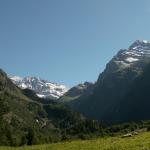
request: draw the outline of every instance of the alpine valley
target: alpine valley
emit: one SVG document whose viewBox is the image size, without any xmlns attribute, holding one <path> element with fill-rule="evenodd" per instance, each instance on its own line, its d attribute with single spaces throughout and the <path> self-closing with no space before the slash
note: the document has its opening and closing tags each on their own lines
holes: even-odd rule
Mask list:
<svg viewBox="0 0 150 150">
<path fill-rule="evenodd" d="M 47 143 L 65 141 L 77 139 L 88 139 L 96 137 L 112 136 L 131 132 L 143 129 L 150 130 L 150 108 L 149 110 L 150 102 L 150 41 L 143 41 L 137 40 L 127 49 L 121 49 L 108 63 L 104 71 L 99 76 L 95 83 L 87 82 L 78 85 L 69 89 L 66 86 L 54 83 L 35 77 L 27 77 L 23 78 L 16 76 L 10 76 L 1 69 L 0 70 L 0 145 L 5 145 L 17 146 Z M 118 123 L 119 125 L 111 126 Z"/>
</svg>

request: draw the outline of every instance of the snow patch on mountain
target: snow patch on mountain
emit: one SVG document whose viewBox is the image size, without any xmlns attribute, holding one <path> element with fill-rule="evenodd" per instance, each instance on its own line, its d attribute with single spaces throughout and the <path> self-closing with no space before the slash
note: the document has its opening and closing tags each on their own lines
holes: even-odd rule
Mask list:
<svg viewBox="0 0 150 150">
<path fill-rule="evenodd" d="M 18 76 L 11 76 L 11 79 L 17 82 L 19 82 L 23 80 L 24 79 Z"/>
<path fill-rule="evenodd" d="M 134 62 L 139 60 L 139 59 L 131 57 L 128 57 L 127 59 L 126 57 L 126 61 L 131 62 L 129 63 Z"/>
<path fill-rule="evenodd" d="M 36 94 L 38 97 L 43 98 L 46 96 L 41 94 Z"/>
</svg>

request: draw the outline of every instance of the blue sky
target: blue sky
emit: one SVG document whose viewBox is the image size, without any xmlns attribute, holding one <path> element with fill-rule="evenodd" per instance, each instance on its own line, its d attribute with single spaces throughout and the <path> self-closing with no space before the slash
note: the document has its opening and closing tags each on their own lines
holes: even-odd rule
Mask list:
<svg viewBox="0 0 150 150">
<path fill-rule="evenodd" d="M 10 74 L 22 76 L 40 76 L 40 77 L 51 81 L 65 84 L 69 86 L 72 86 L 85 81 L 96 81 L 100 72 L 102 72 L 106 64 L 120 48 L 127 48 L 133 42 L 138 39 L 143 39 L 150 40 L 150 0 L 71 0 L 0 0 L 0 67 Z"/>
</svg>

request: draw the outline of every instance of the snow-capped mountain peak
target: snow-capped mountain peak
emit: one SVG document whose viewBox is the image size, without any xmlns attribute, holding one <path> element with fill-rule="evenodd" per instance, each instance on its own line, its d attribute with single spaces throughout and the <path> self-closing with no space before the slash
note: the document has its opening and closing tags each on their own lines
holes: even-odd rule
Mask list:
<svg viewBox="0 0 150 150">
<path fill-rule="evenodd" d="M 117 62 L 116 63 L 122 64 L 127 67 L 128 66 L 129 66 L 141 60 L 146 58 L 150 58 L 150 41 L 143 40 L 143 41 L 138 40 L 136 41 L 127 49 L 120 50 L 116 56 L 115 56 L 113 60 Z"/>
<path fill-rule="evenodd" d="M 13 82 L 15 84 L 19 87 L 23 89 L 26 89 L 27 88 L 32 90 L 35 91 L 38 97 L 43 98 L 57 99 L 63 95 L 68 91 L 68 88 L 64 85 L 59 84 L 50 82 L 46 80 L 41 79 L 38 77 L 28 77 L 22 78 L 18 76 L 9 76 L 9 77 Z"/>
<path fill-rule="evenodd" d="M 132 44 L 131 45 L 129 48 L 130 49 L 135 49 L 140 48 L 149 49 L 150 47 L 150 41 L 146 40 L 137 40 Z"/>
</svg>

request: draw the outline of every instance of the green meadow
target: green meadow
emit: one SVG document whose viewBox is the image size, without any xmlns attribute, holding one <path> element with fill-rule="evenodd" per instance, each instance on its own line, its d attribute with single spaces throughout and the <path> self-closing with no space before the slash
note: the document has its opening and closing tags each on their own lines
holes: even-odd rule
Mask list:
<svg viewBox="0 0 150 150">
<path fill-rule="evenodd" d="M 138 135 L 131 137 L 124 138 L 118 137 L 110 137 L 100 138 L 92 140 L 80 140 L 68 142 L 52 144 L 45 145 L 27 146 L 15 148 L 7 147 L 0 147 L 0 150 L 150 150 L 150 132 L 144 132 L 146 133 L 141 133 Z"/>
</svg>

